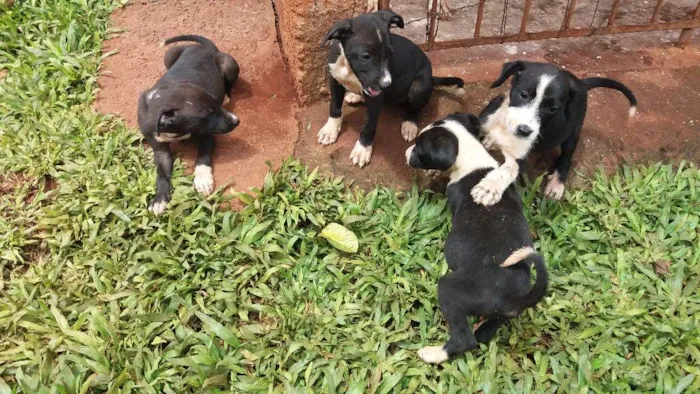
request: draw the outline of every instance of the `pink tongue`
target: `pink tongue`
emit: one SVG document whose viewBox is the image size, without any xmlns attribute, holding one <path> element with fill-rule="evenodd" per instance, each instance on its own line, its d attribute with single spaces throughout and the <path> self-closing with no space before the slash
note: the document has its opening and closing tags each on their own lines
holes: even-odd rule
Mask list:
<svg viewBox="0 0 700 394">
<path fill-rule="evenodd" d="M 373 89 L 373 88 L 369 88 L 367 89 L 370 94 L 370 95 L 374 97 L 379 95 L 381 93 L 378 91 Z"/>
</svg>

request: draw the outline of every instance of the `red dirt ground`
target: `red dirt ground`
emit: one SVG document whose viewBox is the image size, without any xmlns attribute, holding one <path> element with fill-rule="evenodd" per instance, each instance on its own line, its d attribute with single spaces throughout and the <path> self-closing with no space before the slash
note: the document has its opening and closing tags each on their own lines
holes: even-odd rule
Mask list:
<svg viewBox="0 0 700 394">
<path fill-rule="evenodd" d="M 104 61 L 96 108 L 102 112 L 119 114 L 136 129 L 136 105 L 139 93 L 151 86 L 164 71 L 162 40 L 178 34 L 195 33 L 209 37 L 223 50 L 233 55 L 241 64 L 241 78 L 235 86 L 233 99 L 229 106 L 243 121 L 233 133 L 219 138 L 214 160 L 214 174 L 218 186 L 230 181 L 237 192 L 260 186 L 267 171 L 266 160 L 278 165 L 282 159 L 293 154 L 307 164 L 320 167 L 323 172 L 341 175 L 361 186 L 389 185 L 401 189 L 409 188 L 416 173 L 405 166 L 404 151 L 409 145 L 400 136 L 400 118 L 397 109 L 389 108 L 382 113 L 371 164 L 363 169 L 351 166 L 348 157 L 364 119 L 364 108 L 345 108 L 346 115 L 342 132 L 336 144 L 325 148 L 316 143 L 316 134 L 328 116 L 328 100 L 306 108 L 297 109 L 293 87 L 276 42 L 273 12 L 269 1 L 244 0 L 206 1 L 178 1 L 142 2 L 126 6 L 112 15 L 112 27 L 126 31 L 107 41 L 105 50 L 120 51 Z M 648 34 L 502 45 L 439 51 L 430 54 L 436 75 L 456 75 L 467 80 L 467 97 L 456 97 L 447 91 L 438 92 L 420 119 L 419 126 L 458 110 L 477 112 L 498 92 L 489 90 L 488 85 L 498 73 L 503 62 L 515 58 L 554 62 L 581 76 L 604 75 L 622 80 L 635 91 L 640 102 L 637 118 L 627 120 L 627 102 L 619 92 L 601 89 L 590 92 L 588 116 L 575 158 L 575 170 L 586 173 L 601 165 L 611 169 L 622 163 L 689 160 L 700 163 L 700 50 L 697 33 L 692 45 L 682 51 L 660 41 L 658 35 Z M 184 145 L 176 148 L 190 168 L 194 158 L 194 147 Z"/>
</svg>

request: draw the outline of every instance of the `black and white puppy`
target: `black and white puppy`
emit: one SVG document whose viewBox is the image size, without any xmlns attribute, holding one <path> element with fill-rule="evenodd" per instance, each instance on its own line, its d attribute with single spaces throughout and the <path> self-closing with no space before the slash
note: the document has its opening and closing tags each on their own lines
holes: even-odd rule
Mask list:
<svg viewBox="0 0 700 394">
<path fill-rule="evenodd" d="M 166 39 L 165 44 L 183 41 L 193 41 L 199 44 L 173 47 L 166 52 L 164 61 L 167 71 L 152 88 L 142 93 L 139 100 L 138 119 L 140 129 L 146 140 L 153 147 L 157 174 L 155 198 L 149 203 L 148 209 L 157 215 L 163 212 L 170 199 L 171 181 L 173 158 L 169 143 L 193 138 L 198 144 L 198 155 L 196 160 L 194 186 L 201 195 L 209 195 L 214 189 L 214 181 L 212 173 L 212 156 L 215 144 L 214 135 L 227 133 L 233 130 L 239 123 L 239 119 L 222 107 L 238 77 L 239 67 L 236 61 L 230 55 L 218 51 L 214 43 L 204 37 L 193 35 L 185 35 Z"/>
<path fill-rule="evenodd" d="M 362 167 L 370 162 L 375 134 L 381 108 L 385 101 L 398 103 L 406 110 L 405 119 L 401 126 L 401 133 L 406 141 L 413 141 L 418 131 L 416 121 L 419 113 L 428 104 L 434 87 L 440 85 L 452 85 L 463 88 L 463 81 L 458 78 L 447 78 L 433 77 L 431 63 L 422 50 L 411 41 L 401 36 L 390 33 L 389 29 L 393 26 L 404 27 L 404 21 L 400 16 L 389 10 L 385 10 L 336 22 L 324 38 L 322 44 L 330 40 L 334 40 L 329 51 L 328 62 L 330 73 L 330 115 L 328 121 L 318 133 L 318 141 L 323 145 L 329 145 L 336 141 L 341 128 L 343 99 L 349 103 L 367 102 L 367 120 L 353 149 L 350 158 L 353 164 Z"/>
<path fill-rule="evenodd" d="M 469 114 L 455 114 L 428 126 L 420 132 L 415 144 L 406 151 L 407 164 L 416 169 L 446 171 L 451 178 L 446 191 L 452 218 L 452 227 L 445 244 L 445 259 L 451 271 L 438 281 L 438 301 L 443 315 L 449 326 L 450 339 L 442 346 L 427 346 L 418 351 L 419 357 L 426 362 L 437 364 L 470 350 L 490 340 L 500 326 L 529 307 L 535 306 L 547 293 L 548 275 L 543 258 L 534 251 L 530 229 L 523 213 L 522 202 L 513 185 L 507 188 L 501 200 L 489 208 L 476 203 L 470 192 L 489 172 L 498 167 L 498 162 L 492 157 L 478 140 L 480 121 L 476 116 Z M 473 332 L 467 316 L 481 316 L 489 318 Z M 537 280 L 531 284 L 530 269 L 534 265 Z"/>
<path fill-rule="evenodd" d="M 571 73 L 548 63 L 516 61 L 505 63 L 499 77 L 491 86 L 499 87 L 512 76 L 512 85 L 508 97 L 501 95 L 493 99 L 481 113 L 480 118 L 483 123 L 484 144 L 489 148 L 494 147 L 503 152 L 505 163 L 486 176 L 471 192 L 476 201 L 484 205 L 491 205 L 499 201 L 503 192 L 517 177 L 521 171 L 526 157 L 532 149 L 543 150 L 561 146 L 561 152 L 548 179 L 544 195 L 559 200 L 564 194 L 564 185 L 570 170 L 573 155 L 576 149 L 586 114 L 588 90 L 600 87 L 615 89 L 623 93 L 630 102 L 629 117 L 635 116 L 637 101 L 630 89 L 618 81 L 606 78 L 590 78 L 580 79 Z"/>
</svg>

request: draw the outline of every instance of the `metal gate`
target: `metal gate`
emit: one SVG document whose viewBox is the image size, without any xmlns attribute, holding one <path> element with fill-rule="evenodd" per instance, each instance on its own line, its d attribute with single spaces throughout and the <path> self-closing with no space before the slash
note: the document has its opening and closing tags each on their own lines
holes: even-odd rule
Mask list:
<svg viewBox="0 0 700 394">
<path fill-rule="evenodd" d="M 582 37 L 625 33 L 663 31 L 681 30 L 680 36 L 677 42 L 677 46 L 684 47 L 690 38 L 693 29 L 700 28 L 700 0 L 692 12 L 688 13 L 685 18 L 671 21 L 658 21 L 665 0 L 657 0 L 652 16 L 646 23 L 632 24 L 617 24 L 618 13 L 622 0 L 613 0 L 612 6 L 607 16 L 605 26 L 593 27 L 593 21 L 589 28 L 574 28 L 570 26 L 577 4 L 577 0 L 568 0 L 563 20 L 559 29 L 554 29 L 535 32 L 527 32 L 528 22 L 532 0 L 524 0 L 523 13 L 518 32 L 509 34 L 505 31 L 508 4 L 506 0 L 503 14 L 501 33 L 496 35 L 482 36 L 481 30 L 486 0 L 479 0 L 468 7 L 478 7 L 474 32 L 471 38 L 442 41 L 436 41 L 439 21 L 438 14 L 439 0 L 425 0 L 428 20 L 426 30 L 427 42 L 420 46 L 425 50 L 440 49 L 528 41 L 556 38 Z M 379 0 L 379 9 L 388 9 L 390 0 Z M 596 6 L 597 11 L 600 0 L 597 1 Z M 593 20 L 596 16 L 594 11 Z"/>
</svg>

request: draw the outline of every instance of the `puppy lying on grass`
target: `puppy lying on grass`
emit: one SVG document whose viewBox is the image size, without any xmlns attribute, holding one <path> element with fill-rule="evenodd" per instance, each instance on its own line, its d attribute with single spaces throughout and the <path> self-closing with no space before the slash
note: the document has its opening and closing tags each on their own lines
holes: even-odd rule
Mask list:
<svg viewBox="0 0 700 394">
<path fill-rule="evenodd" d="M 499 166 L 477 139 L 480 131 L 480 121 L 476 116 L 469 114 L 456 114 L 429 125 L 419 133 L 415 144 L 406 151 L 407 163 L 415 169 L 448 171 L 450 178 L 446 193 L 452 216 L 452 227 L 445 244 L 445 257 L 451 272 L 441 278 L 438 284 L 438 299 L 441 311 L 449 326 L 450 338 L 443 346 L 428 346 L 419 350 L 418 355 L 425 362 L 437 364 L 477 347 L 478 343 L 488 342 L 500 326 L 529 307 L 535 306 L 547 292 L 548 276 L 544 259 L 535 252 L 529 226 L 523 212 L 522 202 L 512 183 L 505 191 L 501 200 L 489 207 L 477 204 L 470 192 L 489 172 Z M 481 316 L 489 318 L 473 333 L 467 316 Z M 536 281 L 531 285 L 530 271 L 533 264 L 536 272 Z"/>
</svg>

